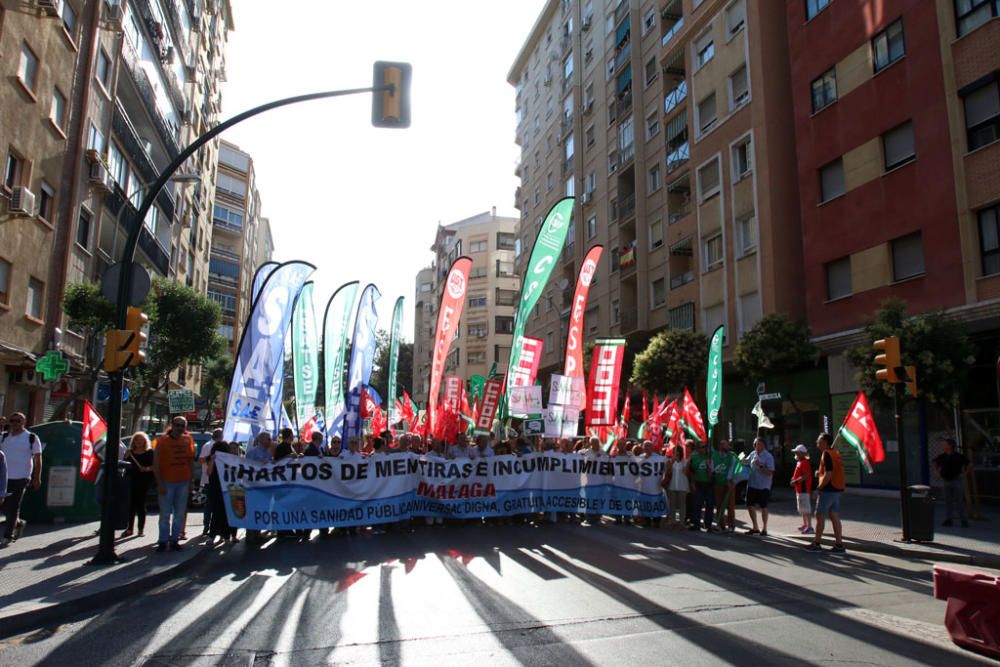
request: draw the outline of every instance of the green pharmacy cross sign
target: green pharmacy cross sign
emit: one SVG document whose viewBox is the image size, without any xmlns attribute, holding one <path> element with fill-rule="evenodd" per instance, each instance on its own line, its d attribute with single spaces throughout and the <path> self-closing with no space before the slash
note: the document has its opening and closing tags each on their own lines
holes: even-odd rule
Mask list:
<svg viewBox="0 0 1000 667">
<path fill-rule="evenodd" d="M 36 362 L 35 371 L 42 374 L 44 381 L 56 381 L 70 369 L 70 363 L 63 357 L 62 353 L 55 350 L 49 350 L 47 354 Z"/>
</svg>

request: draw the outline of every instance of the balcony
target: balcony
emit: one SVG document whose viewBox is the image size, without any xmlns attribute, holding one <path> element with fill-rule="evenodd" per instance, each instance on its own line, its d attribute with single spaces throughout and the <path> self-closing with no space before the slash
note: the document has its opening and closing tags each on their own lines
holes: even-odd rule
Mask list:
<svg viewBox="0 0 1000 667">
<path fill-rule="evenodd" d="M 637 310 L 633 308 L 631 309 L 625 308 L 621 313 L 620 329 L 622 333 L 631 333 L 638 330 L 638 315 Z"/>
<path fill-rule="evenodd" d="M 147 227 L 143 225 L 140 233 L 138 246 L 148 258 L 158 272 L 163 276 L 167 276 L 169 272 L 170 259 L 168 251 L 163 248 L 156 240 Z"/>
<path fill-rule="evenodd" d="M 563 161 L 562 168 L 562 175 L 564 176 L 568 173 L 573 170 L 574 162 L 574 157 L 572 155 Z"/>
<path fill-rule="evenodd" d="M 622 247 L 618 259 L 618 267 L 624 272 L 630 269 L 634 269 L 636 265 L 636 254 L 637 244 L 634 240 Z"/>
<path fill-rule="evenodd" d="M 233 224 L 227 221 L 221 220 L 223 219 L 213 217 L 213 228 L 219 229 L 233 233 L 237 235 L 242 235 L 243 231 L 241 226 Z"/>
<path fill-rule="evenodd" d="M 616 107 L 616 117 L 622 117 L 630 113 L 632 109 L 632 94 L 631 87 L 621 93 L 618 97 L 615 107 Z"/>
<path fill-rule="evenodd" d="M 617 220 L 620 222 L 624 221 L 634 216 L 636 202 L 634 193 L 630 193 L 619 198 L 617 205 Z"/>
<path fill-rule="evenodd" d="M 635 152 L 634 144 L 630 144 L 622 148 L 619 153 L 618 160 L 619 167 L 624 167 L 633 160 Z"/>
<path fill-rule="evenodd" d="M 212 246 L 211 251 L 211 255 L 219 258 L 231 260 L 237 262 L 237 263 L 241 261 L 241 257 L 236 253 L 220 247 Z"/>
<path fill-rule="evenodd" d="M 140 64 L 138 56 L 131 47 L 125 46 L 122 50 L 123 57 L 122 61 L 133 82 L 141 100 L 141 104 L 160 137 L 166 149 L 169 159 L 174 159 L 180 152 L 180 145 L 177 137 L 178 129 L 172 126 L 162 115 L 157 104 L 155 89 L 147 74 Z M 171 88 L 168 83 L 167 88 Z"/>
<path fill-rule="evenodd" d="M 690 157 L 690 150 L 688 142 L 686 140 L 685 142 L 669 153 L 666 159 L 666 168 L 668 173 L 672 172 L 687 162 Z"/>
<path fill-rule="evenodd" d="M 682 80 L 673 90 L 664 97 L 664 115 L 668 114 L 672 111 L 682 102 L 687 98 L 687 85 L 686 80 Z"/>
<path fill-rule="evenodd" d="M 561 130 L 561 135 L 564 136 L 570 132 L 573 128 L 573 116 L 565 114 L 562 117 L 560 126 Z"/>
<path fill-rule="evenodd" d="M 674 289 L 693 281 L 694 276 L 692 271 L 688 270 L 686 272 L 671 276 L 670 281 L 670 288 Z"/>
<path fill-rule="evenodd" d="M 684 21 L 683 17 L 679 17 L 663 36 L 661 39 L 661 47 L 666 47 L 669 42 L 681 31 L 684 26 Z M 666 25 L 666 18 L 665 23 Z"/>
<path fill-rule="evenodd" d="M 238 287 L 239 286 L 239 282 L 238 278 L 216 273 L 209 272 L 208 276 L 210 284 L 215 283 L 225 286 Z"/>
<path fill-rule="evenodd" d="M 614 70 L 616 72 L 624 66 L 630 60 L 632 51 L 630 40 L 616 53 L 614 61 Z"/>
</svg>

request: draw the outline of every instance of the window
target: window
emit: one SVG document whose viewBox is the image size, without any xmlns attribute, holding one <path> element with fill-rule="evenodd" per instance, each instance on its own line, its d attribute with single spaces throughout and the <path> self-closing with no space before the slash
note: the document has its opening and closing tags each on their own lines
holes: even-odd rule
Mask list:
<svg viewBox="0 0 1000 667">
<path fill-rule="evenodd" d="M 112 177 L 124 192 L 127 188 L 128 170 L 128 164 L 116 142 L 112 141 L 109 145 L 108 156 L 108 168 Z"/>
<path fill-rule="evenodd" d="M 756 249 L 757 235 L 755 215 L 753 213 L 737 218 L 735 223 L 737 247 L 736 249 L 739 256 L 744 256 L 751 253 Z"/>
<path fill-rule="evenodd" d="M 710 335 L 720 326 L 724 326 L 726 322 L 726 312 L 725 302 L 704 308 L 702 320 L 702 329 L 706 334 Z M 726 339 L 724 335 L 723 343 Z"/>
<path fill-rule="evenodd" d="M 10 262 L 0 258 L 0 304 L 9 306 L 10 298 L 10 284 L 11 270 L 12 266 Z"/>
<path fill-rule="evenodd" d="M 731 38 L 744 29 L 746 14 L 746 10 L 744 0 L 738 0 L 726 9 L 726 24 L 729 37 Z"/>
<path fill-rule="evenodd" d="M 882 138 L 885 168 L 887 171 L 914 159 L 915 153 L 912 121 L 909 121 L 884 134 Z"/>
<path fill-rule="evenodd" d="M 104 150 L 104 136 L 92 122 L 89 128 L 88 135 L 87 148 L 102 153 Z"/>
<path fill-rule="evenodd" d="M 643 18 L 642 29 L 642 36 L 645 36 L 649 31 L 655 27 L 656 23 L 656 7 L 651 7 L 646 13 Z"/>
<path fill-rule="evenodd" d="M 648 86 L 656 80 L 658 72 L 658 69 L 655 56 L 649 59 L 644 67 L 644 78 L 645 86 Z"/>
<path fill-rule="evenodd" d="M 693 270 L 693 255 L 691 239 L 689 238 L 670 247 L 669 268 L 670 284 L 670 288 L 674 289 L 692 281 L 694 277 Z"/>
<path fill-rule="evenodd" d="M 468 333 L 469 337 L 486 337 L 489 331 L 487 323 L 483 322 L 484 323 L 470 323 L 468 326 Z"/>
<path fill-rule="evenodd" d="M 811 20 L 813 18 L 829 5 L 830 0 L 805 0 L 806 10 L 806 16 L 807 20 Z"/>
<path fill-rule="evenodd" d="M 712 269 L 723 262 L 723 240 L 721 234 L 717 234 L 703 241 L 703 259 L 705 271 Z"/>
<path fill-rule="evenodd" d="M 592 171 L 585 176 L 584 182 L 584 192 L 593 194 L 596 190 L 596 172 Z"/>
<path fill-rule="evenodd" d="M 220 205 L 213 206 L 213 223 L 218 223 L 240 229 L 242 228 L 243 217 L 242 213 Z"/>
<path fill-rule="evenodd" d="M 683 305 L 670 309 L 669 314 L 669 324 L 671 328 L 684 329 L 693 331 L 695 327 L 694 310 L 694 303 L 688 303 Z"/>
<path fill-rule="evenodd" d="M 75 41 L 77 22 L 77 16 L 75 10 L 68 0 L 63 0 L 61 15 L 63 26 L 70 38 Z"/>
<path fill-rule="evenodd" d="M 92 224 L 92 215 L 85 209 L 81 208 L 79 217 L 76 237 L 76 241 L 79 246 L 85 249 L 89 249 L 89 243 Z"/>
<path fill-rule="evenodd" d="M 54 87 L 49 117 L 51 121 L 61 132 L 65 132 L 66 111 L 67 103 L 66 97 L 56 88 Z"/>
<path fill-rule="evenodd" d="M 734 174 L 734 180 L 738 181 L 747 176 L 753 169 L 752 146 L 749 138 L 732 147 L 732 159 Z"/>
<path fill-rule="evenodd" d="M 662 174 L 661 169 L 659 164 L 655 164 L 648 172 L 647 185 L 649 193 L 655 192 L 661 188 L 663 184 Z"/>
<path fill-rule="evenodd" d="M 982 274 L 986 276 L 1000 273 L 1000 205 L 978 211 L 978 221 L 981 247 L 982 267 Z M 2 265 L 0 265 L 0 278 L 2 278 Z"/>
<path fill-rule="evenodd" d="M 655 250 L 663 245 L 663 224 L 661 220 L 656 220 L 651 223 L 649 229 L 649 244 L 650 250 Z"/>
<path fill-rule="evenodd" d="M 565 158 L 567 161 L 571 160 L 574 155 L 575 147 L 574 137 L 571 133 L 566 139 L 565 144 Z"/>
<path fill-rule="evenodd" d="M 106 92 L 110 89 L 111 71 L 111 62 L 109 57 L 102 47 L 98 52 L 95 64 L 95 76 L 97 80 Z"/>
<path fill-rule="evenodd" d="M 18 70 L 18 77 L 20 81 L 29 91 L 34 92 L 37 82 L 39 60 L 27 43 L 22 44 L 21 57 Z"/>
<path fill-rule="evenodd" d="M 40 186 L 38 209 L 38 217 L 50 223 L 54 221 L 54 213 L 55 193 L 52 187 L 46 181 L 41 181 Z"/>
<path fill-rule="evenodd" d="M 470 252 L 473 253 L 486 252 L 488 249 L 488 240 L 477 240 L 475 241 L 471 241 L 470 246 Z"/>
<path fill-rule="evenodd" d="M 467 353 L 467 364 L 486 364 L 486 354 L 485 350 L 476 350 L 478 351 L 469 350 Z"/>
<path fill-rule="evenodd" d="M 820 202 L 825 202 L 843 194 L 846 192 L 846 187 L 843 168 L 842 158 L 838 158 L 820 169 L 820 183 L 821 187 Z"/>
<path fill-rule="evenodd" d="M 1000 82 L 995 76 L 993 80 L 963 95 L 967 133 L 968 150 L 971 151 L 993 142 L 1000 138 Z"/>
<path fill-rule="evenodd" d="M 207 295 L 210 299 L 218 304 L 224 315 L 234 316 L 236 311 L 237 299 L 235 295 L 229 294 L 208 288 Z"/>
<path fill-rule="evenodd" d="M 698 170 L 699 191 L 700 199 L 704 200 L 719 192 L 719 177 L 718 160 L 717 158 Z"/>
<path fill-rule="evenodd" d="M 597 233 L 597 216 L 591 216 L 586 222 L 586 237 L 588 241 L 596 237 Z"/>
<path fill-rule="evenodd" d="M 826 265 L 827 291 L 827 300 L 833 300 L 849 296 L 853 293 L 852 292 L 851 266 L 849 256 L 831 262 Z"/>
<path fill-rule="evenodd" d="M 546 176 L 546 191 L 548 192 L 552 190 L 554 184 L 554 180 L 552 172 L 548 172 Z M 536 188 L 536 195 L 538 194 L 538 190 Z M 536 201 L 536 205 L 539 203 Z"/>
<path fill-rule="evenodd" d="M 12 150 L 9 149 L 5 164 L 4 177 L 3 186 L 9 190 L 20 184 L 22 178 L 23 166 L 24 161 L 19 155 Z"/>
<path fill-rule="evenodd" d="M 955 0 L 955 8 L 957 20 L 958 35 L 962 36 L 984 24 L 992 18 L 1000 16 L 1000 0 Z"/>
<path fill-rule="evenodd" d="M 716 100 L 714 91 L 700 102 L 697 109 L 698 113 L 699 133 L 704 134 L 714 125 L 717 119 L 716 114 Z"/>
<path fill-rule="evenodd" d="M 503 261 L 497 259 L 495 263 L 496 277 L 512 277 L 515 275 L 513 262 Z"/>
<path fill-rule="evenodd" d="M 729 78 L 730 104 L 730 109 L 735 109 L 745 103 L 749 98 L 749 91 L 746 64 L 739 67 Z"/>
<path fill-rule="evenodd" d="M 36 278 L 30 276 L 28 286 L 28 290 L 26 306 L 26 315 L 36 320 L 42 320 L 43 316 L 44 283 Z"/>
<path fill-rule="evenodd" d="M 837 90 L 836 71 L 834 67 L 830 69 L 811 82 L 812 102 L 812 111 L 815 113 L 828 106 L 837 100 Z"/>
<path fill-rule="evenodd" d="M 893 240 L 891 244 L 893 267 L 893 278 L 895 282 L 921 275 L 925 272 L 922 244 L 922 233 L 918 232 Z"/>
<path fill-rule="evenodd" d="M 495 332 L 498 334 L 512 334 L 514 329 L 514 318 L 506 316 L 498 316 L 494 318 L 495 328 Z"/>
<path fill-rule="evenodd" d="M 609 273 L 614 273 L 618 271 L 619 265 L 620 252 L 617 246 L 611 248 L 611 251 L 608 256 L 610 266 L 609 269 Z"/>
<path fill-rule="evenodd" d="M 484 295 L 478 295 L 476 296 L 470 296 L 469 301 L 469 308 L 487 307 L 487 297 Z"/>
<path fill-rule="evenodd" d="M 620 301 L 617 299 L 613 299 L 611 302 L 611 307 L 610 311 L 611 319 L 611 324 L 616 324 L 620 322 L 620 318 L 621 314 L 620 309 Z"/>
<path fill-rule="evenodd" d="M 897 19 L 884 30 L 875 36 L 872 40 L 874 71 L 879 72 L 905 55 L 905 49 L 902 19 Z"/>
<path fill-rule="evenodd" d="M 659 115 L 658 111 L 653 111 L 646 119 L 646 140 L 648 140 L 655 136 L 660 131 Z"/>
<path fill-rule="evenodd" d="M 567 57 L 564 63 L 564 79 L 567 80 L 570 78 L 573 72 L 573 56 L 572 51 Z"/>
<path fill-rule="evenodd" d="M 517 290 L 496 288 L 495 293 L 495 302 L 497 306 L 512 306 L 516 304 L 519 294 Z"/>
<path fill-rule="evenodd" d="M 662 306 L 666 303 L 666 287 L 664 278 L 657 278 L 651 282 L 650 287 L 651 307 L 656 308 Z"/>
<path fill-rule="evenodd" d="M 512 233 L 502 232 L 498 232 L 496 236 L 497 250 L 513 250 L 515 246 L 515 235 Z"/>
<path fill-rule="evenodd" d="M 699 69 L 711 61 L 714 56 L 714 42 L 709 31 L 695 45 L 696 59 L 696 65 L 695 70 Z"/>
<path fill-rule="evenodd" d="M 488 274 L 486 266 L 473 266 L 470 271 L 469 279 L 479 279 L 487 277 Z"/>
<path fill-rule="evenodd" d="M 592 146 L 595 142 L 595 130 L 593 125 L 589 125 L 585 131 L 585 143 L 588 148 Z"/>
<path fill-rule="evenodd" d="M 751 329 L 762 318 L 762 311 L 761 304 L 758 292 L 753 292 L 739 297 L 739 305 L 741 316 L 741 332 L 745 332 Z"/>
<path fill-rule="evenodd" d="M 570 197 L 575 196 L 575 181 L 572 175 L 567 180 L 565 184 L 565 196 Z"/>
<path fill-rule="evenodd" d="M 216 184 L 217 189 L 225 193 L 238 198 L 243 198 L 246 193 L 246 184 L 244 180 L 236 178 L 220 172 L 221 173 L 217 173 Z"/>
</svg>

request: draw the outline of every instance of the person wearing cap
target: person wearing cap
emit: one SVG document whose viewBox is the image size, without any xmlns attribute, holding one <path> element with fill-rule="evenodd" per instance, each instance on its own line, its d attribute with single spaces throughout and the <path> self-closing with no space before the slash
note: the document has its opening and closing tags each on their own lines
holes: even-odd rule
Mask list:
<svg viewBox="0 0 1000 667">
<path fill-rule="evenodd" d="M 806 445 L 799 443 L 792 451 L 797 462 L 790 484 L 795 489 L 797 509 L 802 518 L 802 524 L 799 529 L 801 534 L 813 534 L 812 521 L 811 498 L 812 489 L 813 473 Z"/>
</svg>

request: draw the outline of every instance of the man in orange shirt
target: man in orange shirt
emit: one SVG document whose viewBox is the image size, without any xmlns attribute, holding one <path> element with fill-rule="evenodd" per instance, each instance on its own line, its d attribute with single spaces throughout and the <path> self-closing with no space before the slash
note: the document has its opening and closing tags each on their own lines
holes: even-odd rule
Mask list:
<svg viewBox="0 0 1000 667">
<path fill-rule="evenodd" d="M 829 551 L 836 553 L 845 553 L 845 548 L 842 542 L 842 526 L 840 518 L 840 499 L 846 487 L 846 476 L 839 452 L 832 447 L 832 438 L 828 433 L 822 433 L 817 439 L 817 445 L 820 451 L 820 463 L 816 475 L 818 479 L 817 488 L 819 493 L 816 508 L 816 530 L 814 540 L 804 548 L 809 551 L 822 552 L 821 542 L 824 530 L 825 517 L 829 517 L 834 532 L 835 544 Z"/>
<path fill-rule="evenodd" d="M 172 420 L 171 428 L 154 440 L 154 460 L 153 469 L 156 477 L 159 497 L 159 537 L 156 552 L 166 551 L 168 540 L 171 550 L 181 551 L 179 541 L 185 523 L 187 503 L 195 455 L 195 444 L 192 437 L 186 432 L 187 423 L 185 418 L 178 416 Z M 171 526 L 171 513 L 174 521 Z"/>
</svg>

